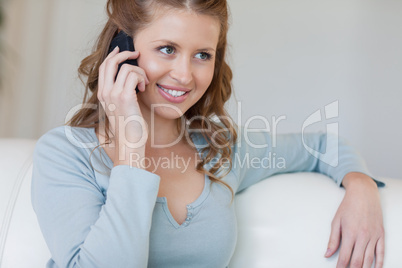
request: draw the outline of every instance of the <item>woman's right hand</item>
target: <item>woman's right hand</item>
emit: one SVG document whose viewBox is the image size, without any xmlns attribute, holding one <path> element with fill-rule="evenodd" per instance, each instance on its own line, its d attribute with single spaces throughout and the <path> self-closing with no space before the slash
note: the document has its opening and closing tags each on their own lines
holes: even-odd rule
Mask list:
<svg viewBox="0 0 402 268">
<path fill-rule="evenodd" d="M 144 157 L 145 151 L 145 144 L 148 137 L 148 131 L 146 123 L 142 115 L 137 99 L 137 94 L 135 89 L 137 85 L 140 92 L 145 92 L 145 87 L 149 82 L 144 70 L 137 66 L 127 64 L 123 64 L 115 81 L 118 65 L 128 59 L 136 59 L 139 55 L 139 51 L 124 51 L 120 53 L 117 46 L 106 58 L 100 66 L 99 70 L 98 87 L 97 96 L 109 120 L 109 129 L 112 135 L 112 144 L 114 144 L 114 154 L 113 158 L 114 166 L 122 164 L 130 164 L 130 157 L 134 154 L 138 154 L 134 157 Z"/>
</svg>

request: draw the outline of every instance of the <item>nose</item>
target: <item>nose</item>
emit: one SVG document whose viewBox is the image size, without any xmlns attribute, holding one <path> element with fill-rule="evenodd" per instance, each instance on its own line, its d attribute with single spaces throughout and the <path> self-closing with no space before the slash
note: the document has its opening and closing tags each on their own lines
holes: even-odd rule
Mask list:
<svg viewBox="0 0 402 268">
<path fill-rule="evenodd" d="M 174 63 L 172 67 L 173 67 L 170 73 L 170 76 L 179 83 L 183 86 L 189 86 L 193 80 L 193 73 L 191 61 L 188 57 L 182 57 L 177 59 Z"/>
</svg>

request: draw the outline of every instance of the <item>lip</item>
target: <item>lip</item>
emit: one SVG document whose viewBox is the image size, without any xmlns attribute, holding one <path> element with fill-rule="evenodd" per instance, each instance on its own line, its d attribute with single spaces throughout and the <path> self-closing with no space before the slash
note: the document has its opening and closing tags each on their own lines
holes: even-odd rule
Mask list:
<svg viewBox="0 0 402 268">
<path fill-rule="evenodd" d="M 192 89 L 184 88 L 176 87 L 167 85 L 159 84 L 158 85 L 166 89 L 174 90 L 179 91 L 183 91 L 187 92 L 191 90 Z"/>
<path fill-rule="evenodd" d="M 167 93 L 158 86 L 157 87 L 159 92 L 164 98 L 170 102 L 175 103 L 180 103 L 184 101 L 187 97 L 190 94 L 187 92 L 183 95 L 179 97 L 174 97 Z M 167 88 L 165 89 L 170 89 L 172 88 Z M 165 87 L 161 85 L 163 87 Z"/>
</svg>

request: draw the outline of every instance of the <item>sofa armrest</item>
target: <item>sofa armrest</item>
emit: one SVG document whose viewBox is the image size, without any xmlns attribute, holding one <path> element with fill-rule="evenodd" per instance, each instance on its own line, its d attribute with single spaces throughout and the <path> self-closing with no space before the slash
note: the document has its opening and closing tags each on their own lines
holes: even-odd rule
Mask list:
<svg viewBox="0 0 402 268">
<path fill-rule="evenodd" d="M 328 259 L 324 258 L 331 229 L 330 224 L 345 193 L 345 189 L 337 186 L 334 182 L 324 175 L 316 173 L 292 173 L 273 176 L 247 189 L 235 197 L 238 228 L 238 238 L 237 245 L 230 267 L 234 268 L 251 267 L 255 268 L 260 267 L 289 267 L 308 268 L 315 267 L 326 268 L 335 267 L 338 259 L 338 252 Z M 402 263 L 402 228 L 402 180 L 382 178 L 380 179 L 387 184 L 384 188 L 379 188 L 384 215 L 384 225 L 386 233 L 386 247 L 384 267 L 400 267 Z"/>
</svg>

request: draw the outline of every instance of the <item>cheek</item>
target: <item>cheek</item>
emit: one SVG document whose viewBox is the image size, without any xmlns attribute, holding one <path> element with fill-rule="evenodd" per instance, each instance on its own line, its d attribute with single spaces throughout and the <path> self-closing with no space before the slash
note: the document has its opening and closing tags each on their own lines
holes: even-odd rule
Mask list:
<svg viewBox="0 0 402 268">
<path fill-rule="evenodd" d="M 206 90 L 210 85 L 212 81 L 214 73 L 214 71 L 213 67 L 206 70 L 199 76 L 198 80 L 198 84 L 206 91 Z"/>
<path fill-rule="evenodd" d="M 159 75 L 163 73 L 166 68 L 163 63 L 159 62 L 151 57 L 147 57 L 144 55 L 143 57 L 138 59 L 138 64 L 145 72 L 147 76 L 151 83 L 155 82 L 153 80 L 158 78 Z"/>
</svg>

